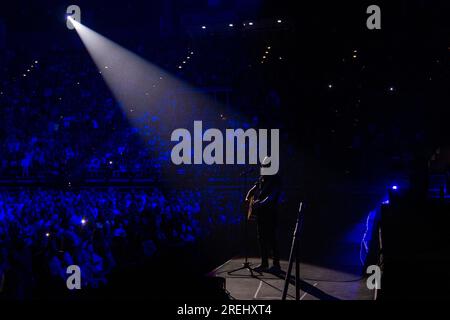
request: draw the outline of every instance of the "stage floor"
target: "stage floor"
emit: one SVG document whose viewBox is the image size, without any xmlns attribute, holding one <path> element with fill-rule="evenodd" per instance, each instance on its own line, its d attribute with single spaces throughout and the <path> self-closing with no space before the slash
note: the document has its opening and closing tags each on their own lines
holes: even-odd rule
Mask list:
<svg viewBox="0 0 450 320">
<path fill-rule="evenodd" d="M 366 279 L 361 276 L 305 263 L 301 263 L 300 268 L 301 287 L 300 300 L 374 300 L 374 291 L 367 289 L 366 284 Z M 225 287 L 232 298 L 239 300 L 277 300 L 281 299 L 285 275 L 288 265 L 288 261 L 281 261 L 282 274 L 277 275 L 268 273 L 258 274 L 257 272 L 253 278 L 247 270 L 241 270 L 230 275 L 228 272 L 242 266 L 243 258 L 235 258 L 228 261 L 210 273 L 210 276 L 225 278 Z M 295 287 L 294 285 L 295 265 L 290 275 L 292 280 L 289 286 L 287 300 L 295 300 Z M 257 265 L 259 260 L 255 258 L 250 258 L 249 261 L 253 267 Z"/>
</svg>

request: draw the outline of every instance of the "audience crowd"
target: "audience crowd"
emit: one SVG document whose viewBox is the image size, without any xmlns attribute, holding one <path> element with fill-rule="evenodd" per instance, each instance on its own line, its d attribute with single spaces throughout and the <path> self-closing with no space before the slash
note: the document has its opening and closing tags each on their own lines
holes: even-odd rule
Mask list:
<svg viewBox="0 0 450 320">
<path fill-rule="evenodd" d="M 66 270 L 69 265 L 79 265 L 83 273 L 82 286 L 95 288 L 106 284 L 108 274 L 115 268 L 138 263 L 150 258 L 162 247 L 185 245 L 207 235 L 216 226 L 228 223 L 237 223 L 240 218 L 231 219 L 225 215 L 226 208 L 217 203 L 215 212 L 202 204 L 202 194 L 195 190 L 181 190 L 164 193 L 156 187 L 141 189 L 121 189 L 117 188 L 68 190 L 52 189 L 20 189 L 0 192 L 0 294 L 22 298 L 30 297 L 33 287 L 54 281 L 62 286 L 67 278 Z M 209 216 L 202 215 L 203 211 L 209 211 Z M 213 199 L 209 194 L 205 196 L 209 199 Z"/>
</svg>

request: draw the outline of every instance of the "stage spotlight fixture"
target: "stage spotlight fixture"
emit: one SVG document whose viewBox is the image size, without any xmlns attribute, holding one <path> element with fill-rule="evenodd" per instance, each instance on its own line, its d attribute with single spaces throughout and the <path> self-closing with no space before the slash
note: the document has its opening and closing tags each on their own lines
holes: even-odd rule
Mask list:
<svg viewBox="0 0 450 320">
<path fill-rule="evenodd" d="M 388 200 L 390 204 L 394 204 L 397 203 L 401 195 L 400 191 L 399 193 L 399 189 L 398 185 L 393 185 L 389 188 L 388 193 Z"/>
<path fill-rule="evenodd" d="M 75 26 L 73 24 L 74 21 L 81 23 L 81 10 L 79 6 L 75 5 L 71 5 L 67 7 L 66 12 L 66 27 L 70 30 L 76 29 L 75 28 Z"/>
</svg>

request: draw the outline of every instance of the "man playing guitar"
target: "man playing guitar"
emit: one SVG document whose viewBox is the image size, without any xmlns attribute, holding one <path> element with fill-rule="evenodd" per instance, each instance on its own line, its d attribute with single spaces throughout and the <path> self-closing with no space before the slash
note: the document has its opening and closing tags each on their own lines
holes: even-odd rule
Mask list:
<svg viewBox="0 0 450 320">
<path fill-rule="evenodd" d="M 280 191 L 280 180 L 278 175 L 261 175 L 252 188 L 248 192 L 245 199 L 249 206 L 248 215 L 248 220 L 256 219 L 257 225 L 258 237 L 261 255 L 261 264 L 253 270 L 260 272 L 263 271 L 276 272 L 280 270 L 280 266 L 276 235 L 277 219 L 277 208 Z M 266 167 L 270 164 L 268 156 L 262 161 L 262 167 Z M 272 250 L 273 265 L 269 270 L 269 254 Z"/>
</svg>

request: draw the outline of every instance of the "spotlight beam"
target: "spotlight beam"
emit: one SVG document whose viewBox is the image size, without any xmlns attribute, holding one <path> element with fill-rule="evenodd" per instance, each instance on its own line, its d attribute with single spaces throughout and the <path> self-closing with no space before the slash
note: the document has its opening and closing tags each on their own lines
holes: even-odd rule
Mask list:
<svg viewBox="0 0 450 320">
<path fill-rule="evenodd" d="M 75 29 L 102 76 L 113 94 L 130 120 L 135 121 L 143 112 L 152 115 L 158 114 L 162 121 L 166 120 L 165 125 L 171 125 L 175 128 L 177 124 L 174 120 L 183 118 L 183 122 L 188 121 L 193 122 L 198 105 L 207 105 L 211 108 L 218 105 L 207 97 L 162 69 L 80 23 L 69 16 L 68 18 L 73 24 Z M 183 110 L 168 110 L 169 98 L 175 92 L 182 92 L 186 96 L 186 101 L 196 101 L 197 103 L 188 107 L 184 103 Z"/>
</svg>

